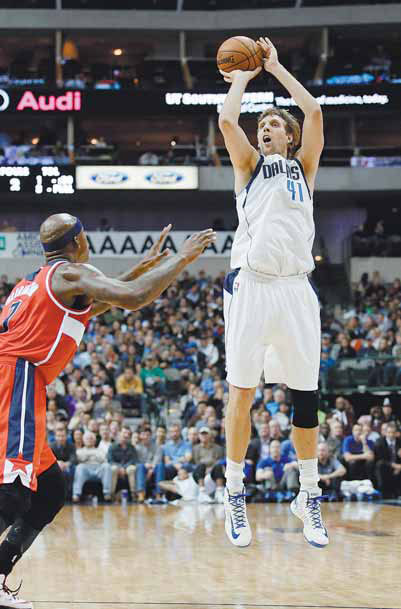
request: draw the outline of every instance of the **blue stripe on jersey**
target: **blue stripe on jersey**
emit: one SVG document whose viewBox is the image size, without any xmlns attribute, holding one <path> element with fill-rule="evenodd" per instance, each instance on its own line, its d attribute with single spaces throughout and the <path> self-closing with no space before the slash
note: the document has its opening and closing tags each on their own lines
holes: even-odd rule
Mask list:
<svg viewBox="0 0 401 609">
<path fill-rule="evenodd" d="M 264 161 L 264 157 L 262 156 L 261 156 L 250 179 L 248 183 L 245 188 L 246 192 L 246 195 L 244 200 L 243 207 L 244 209 L 246 202 L 248 193 L 254 181 L 259 173 Z"/>
<path fill-rule="evenodd" d="M 8 436 L 6 458 L 18 458 L 21 430 L 20 426 L 21 420 L 22 401 L 25 373 L 25 360 L 19 358 L 16 364 L 14 382 L 11 401 L 8 426 Z"/>
<path fill-rule="evenodd" d="M 312 199 L 311 194 L 309 187 L 304 171 L 303 167 L 299 159 L 295 158 L 294 158 L 300 169 L 305 183 L 308 191 L 309 197 L 311 199 Z"/>
<path fill-rule="evenodd" d="M 31 364 L 29 364 L 28 371 L 26 398 L 26 407 L 24 429 L 23 458 L 27 461 L 33 462 L 35 446 L 35 367 Z"/>
<path fill-rule="evenodd" d="M 8 428 L 8 436 L 6 458 L 18 458 L 21 436 L 21 417 L 23 402 L 23 392 L 25 380 L 26 364 L 26 360 L 19 358 L 16 364 L 15 374 L 11 401 Z M 24 435 L 23 458 L 28 461 L 33 461 L 35 437 L 34 404 L 34 381 L 35 369 L 33 365 L 29 364 L 27 370 L 26 407 L 24 425 Z"/>
</svg>

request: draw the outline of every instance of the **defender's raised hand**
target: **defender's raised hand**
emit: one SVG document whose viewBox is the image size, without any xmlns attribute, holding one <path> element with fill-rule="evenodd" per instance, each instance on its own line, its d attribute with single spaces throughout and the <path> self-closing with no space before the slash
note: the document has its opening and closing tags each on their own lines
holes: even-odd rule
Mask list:
<svg viewBox="0 0 401 609">
<path fill-rule="evenodd" d="M 151 259 L 157 257 L 160 253 L 163 245 L 168 234 L 171 230 L 172 226 L 171 222 L 169 225 L 165 226 L 160 234 L 158 239 L 145 255 L 143 260 Z M 164 250 L 167 251 L 169 250 Z"/>
<path fill-rule="evenodd" d="M 216 241 L 216 234 L 211 228 L 194 234 L 185 241 L 181 249 L 181 255 L 183 255 L 187 264 L 193 261 L 200 256 L 207 247 Z"/>
</svg>

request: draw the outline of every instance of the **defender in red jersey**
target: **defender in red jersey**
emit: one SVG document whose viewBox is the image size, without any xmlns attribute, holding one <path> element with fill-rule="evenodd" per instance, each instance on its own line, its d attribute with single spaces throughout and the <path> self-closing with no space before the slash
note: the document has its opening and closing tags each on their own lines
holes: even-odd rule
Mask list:
<svg viewBox="0 0 401 609">
<path fill-rule="evenodd" d="M 72 358 L 82 338 L 89 319 L 106 311 L 113 305 L 134 311 L 147 305 L 160 295 L 187 265 L 198 257 L 216 238 L 212 228 L 198 233 L 188 239 L 178 254 L 172 256 L 168 250 L 161 252 L 162 245 L 171 226 L 166 227 L 161 234 L 159 240 L 141 262 L 118 279 L 109 278 L 87 263 L 89 255 L 88 243 L 82 225 L 78 219 L 68 214 L 56 214 L 48 218 L 41 226 L 40 235 L 46 258 L 45 265 L 18 283 L 9 296 L 0 316 L 0 534 L 11 525 L 6 538 L 0 546 L 0 606 L 27 609 L 32 608 L 32 604 L 19 598 L 6 587 L 5 580 L 16 562 L 30 546 L 44 527 L 53 520 L 64 504 L 65 498 L 64 478 L 55 457 L 46 442 L 46 386 L 56 378 Z"/>
</svg>

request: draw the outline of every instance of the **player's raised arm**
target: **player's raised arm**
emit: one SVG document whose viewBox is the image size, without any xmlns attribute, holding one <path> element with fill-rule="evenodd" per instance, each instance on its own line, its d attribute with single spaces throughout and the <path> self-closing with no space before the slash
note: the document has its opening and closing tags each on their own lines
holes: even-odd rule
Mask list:
<svg viewBox="0 0 401 609">
<path fill-rule="evenodd" d="M 238 173 L 243 173 L 247 182 L 246 174 L 249 178 L 252 173 L 259 159 L 259 155 L 255 148 L 251 145 L 245 133 L 238 123 L 240 115 L 242 97 L 249 81 L 260 73 L 262 67 L 258 67 L 255 71 L 248 71 L 234 70 L 228 73 L 220 71 L 223 76 L 225 81 L 231 84 L 219 117 L 219 127 L 223 135 L 226 147 L 229 153 L 232 164 L 235 172 L 236 182 L 237 182 Z"/>
<path fill-rule="evenodd" d="M 74 296 L 85 296 L 90 299 L 131 310 L 136 310 L 151 303 L 169 286 L 184 268 L 198 257 L 216 238 L 215 232 L 211 228 L 193 235 L 186 241 L 178 254 L 166 258 L 164 264 L 155 268 L 132 281 L 123 281 L 102 276 L 96 269 L 91 269 L 84 265 L 70 264 L 63 265 L 53 278 L 52 287 L 56 295 L 62 302 Z"/>
<path fill-rule="evenodd" d="M 296 156 L 298 157 L 302 164 L 311 190 L 313 190 L 316 175 L 322 150 L 324 145 L 323 120 L 321 108 L 318 102 L 292 74 L 283 66 L 279 62 L 276 48 L 268 38 L 260 38 L 257 43 L 263 49 L 264 55 L 264 66 L 266 71 L 274 75 L 290 94 L 305 116 L 302 133 L 302 140 L 301 147 Z"/>
</svg>

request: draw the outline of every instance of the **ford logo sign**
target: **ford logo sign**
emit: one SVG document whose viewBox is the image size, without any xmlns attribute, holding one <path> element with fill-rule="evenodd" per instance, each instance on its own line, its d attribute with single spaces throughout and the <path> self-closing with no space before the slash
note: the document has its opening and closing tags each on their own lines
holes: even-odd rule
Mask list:
<svg viewBox="0 0 401 609">
<path fill-rule="evenodd" d="M 184 177 L 183 175 L 171 170 L 158 170 L 160 171 L 155 171 L 145 176 L 145 179 L 152 184 L 161 185 L 175 184 L 181 181 Z"/>
<path fill-rule="evenodd" d="M 120 171 L 103 171 L 98 173 L 91 175 L 90 179 L 97 184 L 110 185 L 120 184 L 128 180 L 129 175 Z"/>
</svg>

